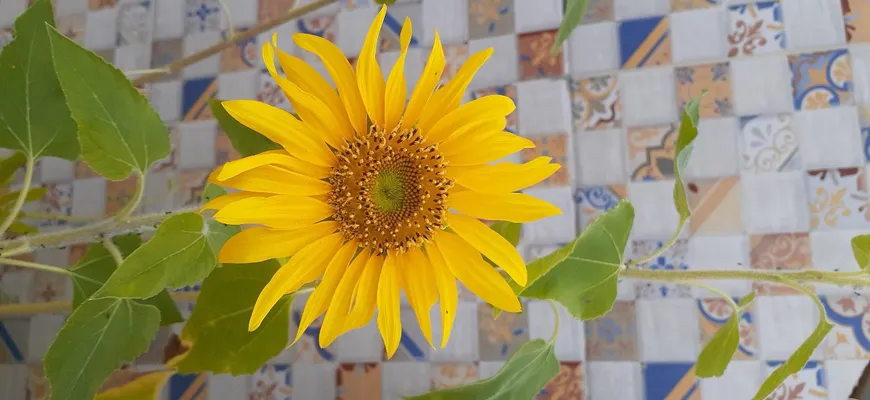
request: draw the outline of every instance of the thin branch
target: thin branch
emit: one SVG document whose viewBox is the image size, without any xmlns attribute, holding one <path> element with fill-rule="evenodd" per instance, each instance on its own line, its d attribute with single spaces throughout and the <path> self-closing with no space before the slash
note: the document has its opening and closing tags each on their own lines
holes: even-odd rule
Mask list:
<svg viewBox="0 0 870 400">
<path fill-rule="evenodd" d="M 112 256 L 117 266 L 121 265 L 124 259 L 123 255 L 118 247 L 111 238 L 106 238 L 103 242 L 103 244 Z"/>
</svg>

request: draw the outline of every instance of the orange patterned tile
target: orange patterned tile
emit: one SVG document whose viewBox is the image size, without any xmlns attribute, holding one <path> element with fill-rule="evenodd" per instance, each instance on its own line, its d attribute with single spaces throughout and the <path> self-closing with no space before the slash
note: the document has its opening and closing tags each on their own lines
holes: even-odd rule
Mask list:
<svg viewBox="0 0 870 400">
<path fill-rule="evenodd" d="M 730 177 L 719 179 L 713 179 L 687 183 L 687 193 L 690 207 L 693 211 L 690 221 L 690 234 L 723 235 L 739 234 L 743 233 L 741 200 L 741 195 L 739 177 Z"/>
<path fill-rule="evenodd" d="M 543 31 L 528 33 L 518 35 L 518 48 L 520 71 L 520 80 L 527 80 L 548 77 L 560 77 L 564 75 L 565 71 L 565 67 L 563 57 L 563 52 L 558 52 L 555 56 L 551 53 L 556 37 L 556 30 Z"/>
<path fill-rule="evenodd" d="M 363 363 L 359 364 L 341 364 L 337 367 L 336 374 L 336 396 L 337 400 L 361 400 L 381 398 L 382 394 L 381 381 L 381 364 L 377 363 Z"/>
<path fill-rule="evenodd" d="M 583 364 L 579 362 L 561 362 L 558 374 L 548 382 L 544 388 L 536 395 L 535 400 L 558 400 L 581 399 L 585 399 L 584 388 L 584 383 Z"/>
<path fill-rule="evenodd" d="M 812 267 L 812 262 L 809 237 L 808 233 L 781 233 L 783 234 L 750 235 L 750 261 L 752 269 L 773 270 L 797 270 L 808 269 Z M 781 285 L 764 282 L 755 282 L 752 287 L 760 294 L 776 295 L 789 294 L 798 294 L 795 290 Z"/>
<path fill-rule="evenodd" d="M 558 163 L 563 166 L 547 179 L 536 185 L 536 187 L 549 187 L 566 186 L 570 184 L 569 168 L 565 166 L 569 165 L 569 139 L 567 135 L 563 134 L 540 136 L 528 138 L 535 144 L 535 148 L 527 149 L 522 150 L 521 155 L 522 162 L 527 162 L 540 156 L 551 157 L 553 163 Z"/>
<path fill-rule="evenodd" d="M 105 209 L 104 211 L 106 215 L 113 215 L 126 206 L 132 198 L 136 190 L 137 182 L 136 177 L 131 177 L 121 181 L 106 181 L 106 196 Z"/>
<path fill-rule="evenodd" d="M 720 63 L 688 67 L 679 67 L 675 69 L 677 101 L 678 108 L 681 112 L 688 102 L 705 92 L 707 93 L 702 97 L 699 109 L 701 118 L 726 117 L 733 115 L 732 96 L 730 79 L 730 63 Z"/>
<path fill-rule="evenodd" d="M 654 181 L 674 178 L 674 166 L 675 148 L 678 131 L 676 125 L 669 124 L 655 127 L 641 128 L 631 128 L 627 130 L 627 149 L 630 175 L 633 181 Z"/>
</svg>

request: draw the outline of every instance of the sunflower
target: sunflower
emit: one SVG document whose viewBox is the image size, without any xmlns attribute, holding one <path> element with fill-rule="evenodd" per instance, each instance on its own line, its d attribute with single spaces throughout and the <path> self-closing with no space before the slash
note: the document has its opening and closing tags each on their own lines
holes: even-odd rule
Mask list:
<svg viewBox="0 0 870 400">
<path fill-rule="evenodd" d="M 396 352 L 401 336 L 400 293 L 404 291 L 427 341 L 432 345 L 429 309 L 440 299 L 443 348 L 450 336 L 458 300 L 456 279 L 491 305 L 510 312 L 520 312 L 520 302 L 495 265 L 521 286 L 527 283 L 526 267 L 515 247 L 480 220 L 527 222 L 561 213 L 555 206 L 517 191 L 546 179 L 560 167 L 543 156 L 522 164 L 493 162 L 534 145 L 531 141 L 505 131 L 506 117 L 516 108 L 509 97 L 488 95 L 461 105 L 463 95 L 474 74 L 492 54 L 491 48 L 472 55 L 448 84 L 438 87 L 446 60 L 436 31 L 433 49 L 406 106 L 404 66 L 411 37 L 411 23 L 406 18 L 400 34 L 401 53 L 385 81 L 376 58 L 376 49 L 386 10 L 383 6 L 368 30 L 355 71 L 339 49 L 321 36 L 294 34 L 296 45 L 320 57 L 335 87 L 302 60 L 277 49 L 276 38 L 262 47 L 265 65 L 299 116 L 253 100 L 226 101 L 222 105 L 233 118 L 283 147 L 226 163 L 209 175 L 210 182 L 239 191 L 210 200 L 203 208 L 217 210 L 213 219 L 230 225 L 253 225 L 230 238 L 219 251 L 220 263 L 247 263 L 290 257 L 263 289 L 255 303 L 248 328 L 255 331 L 282 296 L 320 279 L 303 311 L 294 343 L 318 316 L 324 315 L 318 342 L 325 348 L 344 332 L 367 325 L 378 309 L 377 324 L 390 357 Z M 276 57 L 284 75 L 275 68 Z"/>
</svg>

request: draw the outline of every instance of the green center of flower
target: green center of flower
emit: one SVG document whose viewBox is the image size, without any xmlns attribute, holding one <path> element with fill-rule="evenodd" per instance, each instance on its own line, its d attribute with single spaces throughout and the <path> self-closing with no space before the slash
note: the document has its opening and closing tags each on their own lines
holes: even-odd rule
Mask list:
<svg viewBox="0 0 870 400">
<path fill-rule="evenodd" d="M 372 192 L 372 199 L 377 207 L 384 212 L 392 212 L 401 208 L 405 195 L 405 188 L 400 174 L 392 170 L 381 171 L 375 179 Z"/>
</svg>

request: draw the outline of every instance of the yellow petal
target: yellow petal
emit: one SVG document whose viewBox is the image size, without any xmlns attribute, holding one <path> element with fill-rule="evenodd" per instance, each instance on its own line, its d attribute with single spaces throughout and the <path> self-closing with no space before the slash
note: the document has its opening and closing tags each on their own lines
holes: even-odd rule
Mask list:
<svg viewBox="0 0 870 400">
<path fill-rule="evenodd" d="M 458 302 L 458 292 L 455 277 L 449 269 L 435 242 L 431 242 L 425 245 L 427 255 L 432 267 L 438 292 L 440 297 L 440 311 L 442 323 L 442 337 L 441 348 L 445 347 L 449 339 L 455 318 Z"/>
<path fill-rule="evenodd" d="M 424 133 L 430 131 L 431 129 L 440 118 L 456 109 L 460 104 L 463 96 L 473 76 L 493 53 L 493 49 L 489 48 L 471 55 L 468 59 L 460 68 L 450 82 L 433 94 L 431 98 L 426 104 L 425 109 L 420 118 L 418 126 Z"/>
<path fill-rule="evenodd" d="M 439 144 L 439 149 L 444 156 L 450 156 L 459 153 L 461 149 L 465 148 L 464 142 L 481 137 L 485 137 L 494 133 L 503 131 L 507 124 L 505 117 L 496 117 L 498 118 L 480 119 L 475 121 L 460 128 L 452 135 Z"/>
<path fill-rule="evenodd" d="M 295 157 L 291 156 L 287 153 L 279 150 L 280 151 L 269 151 L 228 162 L 224 165 L 217 177 L 218 180 L 225 180 L 231 178 L 254 168 L 266 165 L 272 165 L 282 167 L 294 172 L 318 179 L 326 178 L 330 173 L 330 168 L 309 163 Z"/>
<path fill-rule="evenodd" d="M 351 260 L 358 247 L 357 241 L 352 241 L 343 245 L 328 264 L 323 278 L 309 297 L 302 314 L 296 335 L 291 345 L 296 343 L 305 331 L 315 319 L 326 311 L 335 295 L 335 291 Z"/>
<path fill-rule="evenodd" d="M 303 196 L 283 195 L 276 196 L 251 198 L 240 200 L 226 206 L 214 215 L 214 219 L 222 223 L 232 225 L 259 224 L 274 228 L 285 229 L 297 229 L 307 227 L 332 215 L 333 211 L 332 207 L 318 200 Z"/>
<path fill-rule="evenodd" d="M 523 189 L 534 185 L 549 177 L 559 169 L 561 165 L 549 163 L 551 157 L 539 157 L 523 164 L 505 162 L 494 165 L 448 167 L 448 175 L 454 178 L 457 184 L 475 191 L 491 193 L 508 193 Z"/>
<path fill-rule="evenodd" d="M 451 192 L 449 198 L 450 206 L 460 212 L 473 217 L 488 220 L 501 220 L 511 222 L 522 223 L 534 221 L 543 218 L 561 214 L 561 210 L 547 202 L 522 193 L 507 193 L 497 194 L 469 191 Z"/>
<path fill-rule="evenodd" d="M 396 257 L 401 261 L 398 265 L 399 272 L 405 293 L 415 313 L 420 328 L 428 343 L 432 348 L 430 309 L 437 297 L 437 290 L 435 286 L 435 278 L 428 260 L 419 248 L 414 248 L 408 252 Z"/>
<path fill-rule="evenodd" d="M 382 73 L 376 58 L 378 39 L 386 13 L 386 6 L 382 5 L 381 9 L 370 26 L 359 56 L 356 67 L 357 78 L 362 99 L 371 120 L 377 126 L 384 127 L 384 101 L 385 85 Z"/>
<path fill-rule="evenodd" d="M 270 105 L 261 102 L 250 100 L 230 100 L 222 103 L 226 111 L 235 119 L 242 124 L 284 147 L 290 154 L 305 161 L 321 166 L 332 167 L 337 160 L 324 141 L 313 132 L 309 126 L 295 118 L 290 113 Z"/>
<path fill-rule="evenodd" d="M 478 121 L 502 118 L 511 113 L 515 108 L 513 100 L 506 96 L 498 95 L 489 95 L 471 101 L 465 104 L 460 106 L 443 117 L 428 131 L 423 131 L 427 138 L 428 143 L 440 143 L 464 127 L 478 123 Z"/>
<path fill-rule="evenodd" d="M 377 305 L 378 311 L 377 324 L 385 345 L 388 359 L 392 357 L 397 349 L 402 335 L 400 313 L 400 286 L 396 256 L 389 252 L 384 262 L 379 279 L 377 291 Z"/>
<path fill-rule="evenodd" d="M 290 230 L 277 229 L 257 226 L 243 230 L 228 239 L 219 252 L 218 260 L 222 263 L 235 263 L 242 264 L 253 263 L 276 258 L 290 257 L 305 246 L 334 232 L 338 229 L 338 223 L 333 221 L 323 221 L 302 229 Z"/>
<path fill-rule="evenodd" d="M 345 329 L 350 330 L 359 328 L 365 326 L 371 319 L 375 310 L 378 287 L 378 282 L 384 261 L 384 257 L 375 255 L 369 259 L 355 288 L 355 298 L 353 306 L 347 321 L 347 325 Z"/>
<path fill-rule="evenodd" d="M 516 248 L 507 240 L 479 220 L 461 214 L 449 213 L 448 218 L 448 226 L 457 234 L 470 245 L 500 267 L 515 281 L 521 286 L 525 286 L 527 279 L 527 270 L 524 262 Z"/>
<path fill-rule="evenodd" d="M 400 55 L 393 67 L 387 80 L 385 92 L 385 130 L 390 131 L 397 126 L 402 116 L 404 109 L 407 91 L 404 70 L 408 47 L 410 43 L 412 32 L 411 22 L 409 18 L 406 18 L 400 36 Z"/>
<path fill-rule="evenodd" d="M 215 210 L 219 210 L 232 203 L 244 199 L 258 197 L 268 197 L 273 195 L 271 194 L 267 194 L 251 192 L 236 192 L 227 194 L 214 198 L 201 207 L 200 210 L 207 210 L 211 209 Z"/>
<path fill-rule="evenodd" d="M 361 97 L 355 74 L 349 62 L 341 50 L 328 40 L 318 36 L 307 34 L 293 34 L 293 41 L 301 48 L 315 54 L 320 58 L 335 84 L 350 121 L 356 132 L 362 134 L 367 132 L 367 116 L 365 107 Z"/>
<path fill-rule="evenodd" d="M 498 160 L 524 149 L 535 147 L 534 143 L 527 139 L 509 132 L 501 131 L 481 133 L 475 135 L 465 135 L 464 140 L 457 140 L 449 145 L 445 142 L 439 147 L 443 151 L 448 150 L 453 154 L 448 156 L 444 153 L 451 166 L 479 165 Z"/>
<path fill-rule="evenodd" d="M 304 196 L 324 194 L 331 192 L 331 186 L 325 181 L 294 172 L 271 165 L 263 165 L 246 171 L 226 180 L 214 179 L 211 175 L 209 181 L 222 186 L 250 192 L 296 195 Z"/>
<path fill-rule="evenodd" d="M 335 253 L 339 250 L 342 240 L 342 236 L 339 232 L 314 242 L 303 248 L 277 271 L 261 292 L 254 306 L 249 324 L 249 332 L 257 329 L 273 307 L 285 294 L 299 290 L 301 286 L 314 280 L 321 276 Z"/>
<path fill-rule="evenodd" d="M 423 112 L 424 108 L 432 95 L 436 86 L 439 82 L 445 65 L 445 58 L 442 46 L 438 32 L 435 31 L 434 43 L 429 58 L 411 95 L 402 120 L 402 128 L 407 129 L 416 124 Z"/>
<path fill-rule="evenodd" d="M 504 279 L 492 266 L 485 262 L 477 251 L 457 235 L 447 232 L 440 232 L 436 238 L 438 248 L 452 274 L 471 291 L 489 304 L 508 312 L 521 312 L 521 306 L 517 296 Z"/>
<path fill-rule="evenodd" d="M 347 268 L 338 285 L 324 317 L 319 337 L 319 343 L 323 348 L 327 347 L 339 336 L 345 332 L 346 323 L 348 318 L 353 292 L 366 265 L 370 257 L 370 252 L 366 249 L 361 252 L 351 263 L 349 267 Z"/>
</svg>

